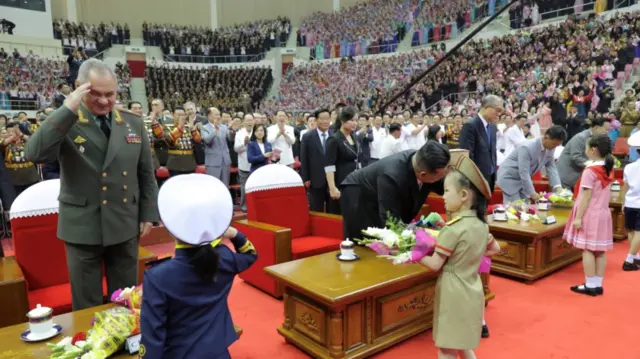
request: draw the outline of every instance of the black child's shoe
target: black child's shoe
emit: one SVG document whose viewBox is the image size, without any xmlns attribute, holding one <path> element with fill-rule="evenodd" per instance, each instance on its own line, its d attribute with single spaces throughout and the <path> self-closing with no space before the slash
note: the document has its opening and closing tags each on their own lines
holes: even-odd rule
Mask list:
<svg viewBox="0 0 640 359">
<path fill-rule="evenodd" d="M 623 271 L 635 271 L 640 270 L 640 266 L 639 265 L 634 263 L 630 263 L 626 261 L 624 261 L 622 267 Z"/>
<path fill-rule="evenodd" d="M 590 288 L 586 287 L 586 283 L 581 285 L 577 285 L 570 288 L 573 292 L 581 294 L 589 295 L 590 296 L 594 296 L 598 295 L 597 290 L 597 288 Z"/>
<path fill-rule="evenodd" d="M 489 332 L 488 327 L 487 325 L 483 325 L 482 328 L 482 333 L 481 337 L 484 338 L 488 338 L 489 336 Z"/>
</svg>

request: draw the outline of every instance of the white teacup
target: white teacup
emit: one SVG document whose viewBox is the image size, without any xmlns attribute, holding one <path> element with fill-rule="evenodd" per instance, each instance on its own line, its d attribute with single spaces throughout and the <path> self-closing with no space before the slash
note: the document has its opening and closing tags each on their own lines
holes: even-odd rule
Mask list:
<svg viewBox="0 0 640 359">
<path fill-rule="evenodd" d="M 502 221 L 506 221 L 507 219 L 506 210 L 503 208 L 495 208 L 493 212 L 493 219 L 495 220 Z"/>
<path fill-rule="evenodd" d="M 545 199 L 540 199 L 537 203 L 537 209 L 541 211 L 549 211 L 551 207 L 551 203 L 547 200 Z"/>
<path fill-rule="evenodd" d="M 341 253 L 340 258 L 349 260 L 355 258 L 355 244 L 347 238 L 342 242 L 341 243 L 340 247 Z"/>
<path fill-rule="evenodd" d="M 44 334 L 48 332 L 53 329 L 52 312 L 52 308 L 44 307 L 39 304 L 38 303 L 37 307 L 30 311 L 27 315 L 29 319 L 29 328 L 30 332 L 36 335 Z"/>
</svg>

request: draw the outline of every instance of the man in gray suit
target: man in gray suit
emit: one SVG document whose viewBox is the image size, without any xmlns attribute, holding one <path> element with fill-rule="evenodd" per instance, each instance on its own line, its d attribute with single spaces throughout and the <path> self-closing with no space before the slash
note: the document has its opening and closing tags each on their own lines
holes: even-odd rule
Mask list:
<svg viewBox="0 0 640 359">
<path fill-rule="evenodd" d="M 229 135 L 228 127 L 220 123 L 221 115 L 220 111 L 214 107 L 208 109 L 208 123 L 202 126 L 202 141 L 205 146 L 205 163 L 207 174 L 216 177 L 227 186 L 229 185 L 230 171 L 230 164 L 231 162 L 227 140 Z"/>
<path fill-rule="evenodd" d="M 561 126 L 553 126 L 547 130 L 543 138 L 537 138 L 526 141 L 509 154 L 509 155 L 502 163 L 499 168 L 497 176 L 497 183 L 503 193 L 504 204 L 522 199 L 530 199 L 536 202 L 541 196 L 536 192 L 532 182 L 532 176 L 544 167 L 546 169 L 550 184 L 553 190 L 556 191 L 562 188 L 559 177 L 554 158 L 554 151 L 556 147 L 562 144 L 566 137 L 566 133 Z"/>
<path fill-rule="evenodd" d="M 25 156 L 32 162 L 41 163 L 58 158 L 60 165 L 60 180 L 58 237 L 65 242 L 70 279 L 73 311 L 103 304 L 102 278 L 104 265 L 109 295 L 118 289 L 136 285 L 138 277 L 138 238 L 149 233 L 153 222 L 158 222 L 156 198 L 158 190 L 151 161 L 149 138 L 143 120 L 132 112 L 115 108 L 117 88 L 117 79 L 114 71 L 95 58 L 82 62 L 77 79 L 78 88 L 65 99 L 64 104 L 44 121 L 25 146 Z"/>
<path fill-rule="evenodd" d="M 591 124 L 591 128 L 583 131 L 579 133 L 569 140 L 558 160 L 557 165 L 559 175 L 563 187 L 573 190 L 574 187 L 586 165 L 588 159 L 585 154 L 586 143 L 589 137 L 593 135 L 606 134 L 609 132 L 611 119 L 607 118 L 595 118 Z"/>
</svg>

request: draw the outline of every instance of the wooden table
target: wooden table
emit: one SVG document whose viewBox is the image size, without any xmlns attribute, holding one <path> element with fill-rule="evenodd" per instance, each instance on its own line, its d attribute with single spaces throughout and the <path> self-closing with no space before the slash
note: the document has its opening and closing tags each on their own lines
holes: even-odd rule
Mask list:
<svg viewBox="0 0 640 359">
<path fill-rule="evenodd" d="M 66 336 L 72 336 L 79 332 L 85 332 L 89 330 L 94 313 L 112 308 L 114 304 L 108 304 L 96 307 L 70 313 L 56 316 L 52 319 L 54 323 L 62 326 L 63 330 L 61 334 L 46 341 L 35 343 L 25 343 L 20 338 L 21 333 L 28 329 L 28 324 L 21 324 L 3 328 L 0 329 L 0 359 L 30 359 L 49 358 L 51 351 L 46 345 L 47 342 L 56 343 Z M 121 352 L 109 358 L 138 358 L 138 355 L 131 355 Z M 242 329 L 236 326 L 236 332 L 239 338 L 242 333 Z"/>
<path fill-rule="evenodd" d="M 284 286 L 283 300 L 285 317 L 282 325 L 278 330 L 288 343 L 294 344 L 315 358 L 364 358 L 432 327 L 433 313 L 433 304 L 437 274 L 417 264 L 393 265 L 389 260 L 377 257 L 373 251 L 364 247 L 357 247 L 356 252 L 361 259 L 354 262 L 341 262 L 336 259 L 337 251 L 275 265 L 265 268 L 266 272 L 282 282 Z M 489 292 L 488 275 L 482 275 L 486 300 L 492 299 L 496 296 Z"/>
<path fill-rule="evenodd" d="M 493 257 L 492 266 L 492 272 L 503 274 L 527 280 L 529 283 L 581 259 L 582 251 L 575 248 L 562 239 L 564 228 L 571 210 L 562 208 L 555 208 L 548 212 L 541 211 L 539 215 L 544 220 L 547 215 L 554 215 L 557 222 L 551 225 L 546 225 L 539 222 L 527 222 L 511 221 L 505 222 L 493 221 L 492 216 L 488 216 L 490 231 L 499 242 L 501 249 L 500 253 Z"/>
<path fill-rule="evenodd" d="M 609 204 L 612 216 L 613 230 L 613 235 L 614 241 L 621 241 L 627 238 L 627 231 L 625 227 L 625 219 L 622 206 L 623 199 L 624 199 L 621 191 L 612 191 Z"/>
</svg>

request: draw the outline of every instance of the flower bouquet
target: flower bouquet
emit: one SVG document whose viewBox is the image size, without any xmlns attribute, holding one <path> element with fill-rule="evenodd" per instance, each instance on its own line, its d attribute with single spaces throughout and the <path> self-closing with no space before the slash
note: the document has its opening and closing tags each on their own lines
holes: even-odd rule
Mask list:
<svg viewBox="0 0 640 359">
<path fill-rule="evenodd" d="M 51 359 L 105 359 L 112 355 L 122 348 L 126 339 L 140 332 L 140 309 L 142 298 L 142 286 L 119 289 L 111 295 L 111 301 L 119 305 L 119 306 L 95 313 L 90 330 L 86 333 L 78 333 L 73 337 L 66 337 L 56 344 L 48 343 L 48 347 L 52 349 Z"/>
<path fill-rule="evenodd" d="M 358 244 L 365 245 L 373 250 L 381 257 L 387 258 L 397 264 L 414 263 L 420 261 L 423 257 L 432 255 L 434 251 L 438 232 L 436 229 L 442 228 L 444 222 L 440 216 L 436 213 L 431 214 L 407 225 L 389 216 L 385 228 L 376 228 L 370 227 L 362 231 L 366 236 L 372 237 L 369 239 L 354 239 Z"/>
<path fill-rule="evenodd" d="M 534 221 L 542 221 L 538 215 L 538 211 L 535 205 L 529 204 L 523 200 L 519 200 L 517 201 L 511 202 L 506 205 L 506 215 L 509 220 L 520 220 L 525 222 Z"/>
<path fill-rule="evenodd" d="M 573 193 L 566 189 L 562 189 L 560 192 L 556 193 L 545 192 L 541 192 L 540 195 L 550 201 L 555 207 L 569 208 L 573 207 L 574 202 L 573 199 Z"/>
</svg>

